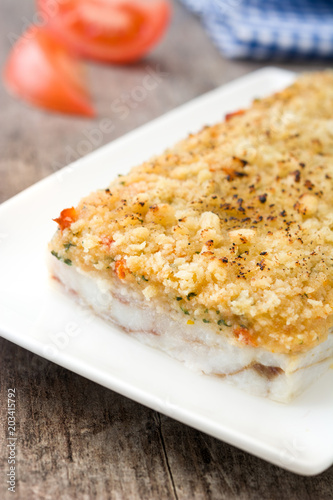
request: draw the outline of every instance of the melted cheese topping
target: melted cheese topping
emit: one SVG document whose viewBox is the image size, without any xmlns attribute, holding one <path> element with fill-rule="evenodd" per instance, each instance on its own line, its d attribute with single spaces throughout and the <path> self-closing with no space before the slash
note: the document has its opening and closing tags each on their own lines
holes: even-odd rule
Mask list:
<svg viewBox="0 0 333 500">
<path fill-rule="evenodd" d="M 268 98 L 255 101 L 250 109 L 238 113 L 223 122 L 192 135 L 164 153 L 131 170 L 129 174 L 113 181 L 107 189 L 96 192 L 82 200 L 76 210 L 75 221 L 57 232 L 49 246 L 55 256 L 88 272 L 92 271 L 107 279 L 119 279 L 143 293 L 145 298 L 186 316 L 190 325 L 201 320 L 241 345 L 261 346 L 274 352 L 296 353 L 304 351 L 325 340 L 333 321 L 333 71 L 302 76 L 287 89 Z"/>
</svg>

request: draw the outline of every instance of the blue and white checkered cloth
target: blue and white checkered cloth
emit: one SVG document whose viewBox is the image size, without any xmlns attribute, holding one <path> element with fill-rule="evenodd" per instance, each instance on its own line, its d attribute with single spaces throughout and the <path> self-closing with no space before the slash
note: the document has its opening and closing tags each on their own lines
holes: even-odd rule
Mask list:
<svg viewBox="0 0 333 500">
<path fill-rule="evenodd" d="M 324 59 L 333 58 L 333 0 L 180 0 L 190 9 L 201 16 L 204 25 L 211 38 L 224 55 L 231 58 L 274 59 L 284 59 L 301 58 L 306 59 L 319 58 Z"/>
</svg>

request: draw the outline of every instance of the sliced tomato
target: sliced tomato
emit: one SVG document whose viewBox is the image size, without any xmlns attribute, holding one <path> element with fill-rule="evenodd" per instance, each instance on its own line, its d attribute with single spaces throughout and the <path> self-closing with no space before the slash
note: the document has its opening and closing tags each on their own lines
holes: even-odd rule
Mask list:
<svg viewBox="0 0 333 500">
<path fill-rule="evenodd" d="M 55 39 L 53 35 L 40 28 L 33 27 L 25 32 L 12 49 L 4 69 L 4 83 L 8 90 L 16 96 L 40 107 L 62 112 L 90 116 L 95 114 L 84 82 L 83 68 L 80 62 L 69 54 L 68 50 Z"/>
<path fill-rule="evenodd" d="M 81 56 L 106 62 L 123 63 L 134 61 L 146 54 L 157 42 L 164 32 L 169 22 L 171 11 L 170 3 L 166 0 L 57 0 L 57 7 L 55 12 L 49 13 L 49 0 L 37 0 L 38 6 L 41 12 L 47 20 L 47 27 L 69 48 Z"/>
</svg>

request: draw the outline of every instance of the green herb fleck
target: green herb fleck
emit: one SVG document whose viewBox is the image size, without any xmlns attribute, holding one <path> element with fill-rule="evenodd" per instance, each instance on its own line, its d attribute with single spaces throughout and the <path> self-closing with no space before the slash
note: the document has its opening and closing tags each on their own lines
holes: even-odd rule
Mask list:
<svg viewBox="0 0 333 500">
<path fill-rule="evenodd" d="M 200 254 L 200 251 L 196 251 L 195 254 Z"/>
<path fill-rule="evenodd" d="M 220 314 L 220 311 L 218 310 L 216 310 L 216 314 Z"/>
<path fill-rule="evenodd" d="M 177 302 L 178 301 L 181 301 L 182 299 L 182 297 L 176 297 Z"/>
<path fill-rule="evenodd" d="M 123 181 L 120 182 L 121 185 L 125 185 L 125 182 Z"/>
<path fill-rule="evenodd" d="M 208 313 L 208 309 L 205 309 L 204 312 L 206 315 Z"/>
<path fill-rule="evenodd" d="M 210 323 L 210 320 L 208 320 L 204 318 L 203 321 L 205 323 Z"/>
<path fill-rule="evenodd" d="M 54 256 L 59 260 L 64 262 L 64 263 L 68 265 L 72 265 L 72 261 L 69 259 L 65 259 L 58 254 L 58 253 L 53 250 L 52 249 L 51 254 Z"/>
<path fill-rule="evenodd" d="M 58 253 L 53 250 L 52 249 L 51 254 L 57 258 L 59 260 L 61 260 L 61 258 Z"/>
<path fill-rule="evenodd" d="M 225 326 L 229 327 L 232 325 L 228 325 L 224 319 L 221 319 L 216 323 L 220 326 L 224 325 Z"/>
<path fill-rule="evenodd" d="M 180 307 L 181 309 L 185 315 L 189 315 L 190 314 L 188 310 L 184 309 L 181 305 Z"/>
<path fill-rule="evenodd" d="M 193 292 L 189 293 L 187 296 L 187 300 L 190 300 L 191 298 L 196 296 L 197 294 Z"/>
<path fill-rule="evenodd" d="M 70 242 L 68 243 L 67 243 L 63 245 L 66 251 L 68 251 L 71 246 L 76 247 L 76 245 Z"/>
<path fill-rule="evenodd" d="M 148 280 L 143 274 L 141 277 L 144 281 L 148 282 Z"/>
</svg>

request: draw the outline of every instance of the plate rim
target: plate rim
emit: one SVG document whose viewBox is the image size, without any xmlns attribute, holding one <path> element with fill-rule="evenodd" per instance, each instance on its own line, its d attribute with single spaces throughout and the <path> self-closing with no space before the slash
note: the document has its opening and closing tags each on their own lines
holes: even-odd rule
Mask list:
<svg viewBox="0 0 333 500">
<path fill-rule="evenodd" d="M 223 430 L 223 438 L 212 431 L 207 431 L 207 427 L 212 428 L 212 423 L 200 424 L 197 417 L 184 408 L 178 410 L 178 414 L 184 414 L 181 419 L 177 417 L 160 403 L 154 405 L 145 393 L 139 394 L 141 390 L 123 381 L 117 381 L 113 374 L 109 374 L 109 378 L 113 379 L 112 387 L 97 379 L 103 379 L 100 375 L 87 377 L 86 372 L 92 368 L 85 366 L 85 374 L 78 365 L 82 364 L 80 360 L 76 360 L 64 352 L 61 359 L 55 361 L 43 351 L 40 342 L 28 337 L 22 338 L 8 326 L 4 328 L 0 318 L 0 336 L 46 359 L 119 393 L 166 415 L 211 435 L 262 459 L 275 464 L 284 469 L 303 475 L 311 476 L 321 473 L 333 464 L 333 456 L 324 460 L 318 460 L 311 465 L 302 463 L 296 459 L 290 467 L 274 461 L 273 457 L 267 459 L 267 449 L 264 457 L 260 450 L 258 440 L 249 445 L 249 438 L 245 443 L 242 437 L 236 436 L 237 433 Z M 167 120 L 171 120 L 180 113 L 186 113 L 188 109 L 199 105 L 222 92 L 227 92 L 236 85 L 249 85 L 249 82 L 259 80 L 265 77 L 271 78 L 275 76 L 291 77 L 296 73 L 273 67 L 266 67 L 247 74 L 198 97 L 170 111 L 110 142 L 54 173 L 41 180 L 0 204 L 0 221 L 2 215 L 37 192 L 43 191 L 48 184 L 52 184 L 59 173 L 69 168 L 78 169 L 82 164 L 97 160 L 101 157 L 111 148 L 116 148 L 142 134 L 146 134 L 158 124 L 163 123 Z M 203 417 L 199 415 L 199 419 L 202 423 Z M 230 434 L 234 435 L 230 439 Z"/>
</svg>

